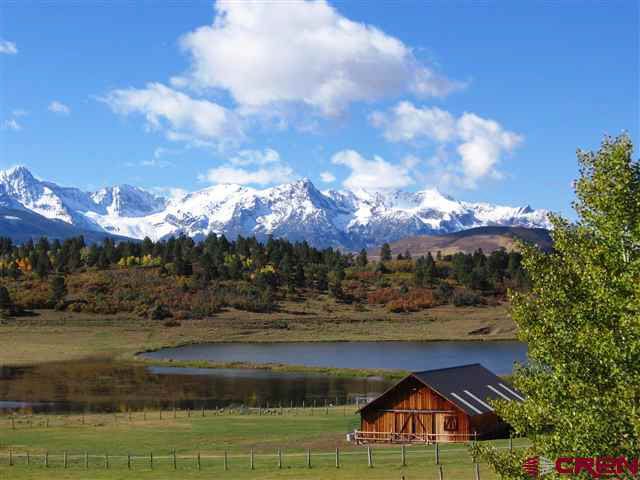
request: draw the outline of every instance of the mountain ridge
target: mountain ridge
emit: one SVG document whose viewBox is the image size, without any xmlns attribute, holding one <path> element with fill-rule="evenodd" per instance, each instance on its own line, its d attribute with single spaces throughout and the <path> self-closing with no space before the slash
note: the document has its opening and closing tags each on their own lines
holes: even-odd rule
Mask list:
<svg viewBox="0 0 640 480">
<path fill-rule="evenodd" d="M 449 233 L 481 226 L 512 226 L 549 228 L 545 210 L 534 210 L 529 205 L 516 207 L 458 201 L 434 189 L 411 192 L 404 191 L 330 190 L 321 191 L 307 178 L 263 189 L 231 184 L 218 184 L 169 200 L 138 187 L 124 184 L 87 192 L 74 187 L 63 187 L 51 182 L 37 179 L 24 165 L 0 171 L 0 206 L 31 211 L 51 220 L 59 220 L 82 229 L 139 239 L 147 236 L 155 240 L 183 234 L 198 239 L 212 232 L 234 238 L 238 235 L 253 236 L 263 240 L 271 236 L 297 241 L 305 240 L 314 246 L 358 250 L 413 236 Z"/>
</svg>

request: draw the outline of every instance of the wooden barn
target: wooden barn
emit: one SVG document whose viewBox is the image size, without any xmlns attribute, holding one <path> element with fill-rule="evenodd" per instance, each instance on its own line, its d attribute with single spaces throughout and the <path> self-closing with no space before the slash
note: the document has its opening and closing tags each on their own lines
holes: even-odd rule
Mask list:
<svg viewBox="0 0 640 480">
<path fill-rule="evenodd" d="M 456 367 L 412 373 L 381 395 L 360 409 L 361 427 L 353 433 L 353 440 L 359 443 L 384 442 L 409 443 L 464 442 L 476 439 L 500 438 L 508 434 L 508 425 L 497 416 L 488 401 L 498 399 L 513 401 L 523 401 L 521 394 L 503 380 L 478 363 Z"/>
</svg>

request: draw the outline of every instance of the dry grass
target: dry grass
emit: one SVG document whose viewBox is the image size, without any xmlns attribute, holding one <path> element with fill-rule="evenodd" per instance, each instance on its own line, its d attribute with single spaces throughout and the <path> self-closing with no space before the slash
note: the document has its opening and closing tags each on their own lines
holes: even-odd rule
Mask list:
<svg viewBox="0 0 640 480">
<path fill-rule="evenodd" d="M 165 327 L 162 322 L 135 318 L 123 314 L 107 316 L 83 313 L 40 311 L 38 316 L 15 319 L 0 325 L 0 365 L 19 365 L 79 359 L 89 356 L 100 356 L 119 359 L 132 359 L 137 352 L 193 342 L 288 341 L 442 340 L 502 340 L 515 338 L 516 328 L 509 316 L 507 304 L 491 307 L 455 307 L 446 305 L 415 313 L 390 313 L 382 306 L 367 306 L 362 310 L 350 305 L 338 304 L 324 295 L 319 295 L 302 302 L 284 302 L 280 312 L 264 314 L 229 309 L 211 318 L 196 320 L 183 320 L 178 327 Z M 491 333 L 475 336 L 469 332 L 488 326 Z"/>
</svg>

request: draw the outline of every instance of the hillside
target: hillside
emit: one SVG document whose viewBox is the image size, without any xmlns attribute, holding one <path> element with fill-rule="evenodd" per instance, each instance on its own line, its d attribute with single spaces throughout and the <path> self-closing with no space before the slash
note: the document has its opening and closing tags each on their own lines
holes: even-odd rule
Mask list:
<svg viewBox="0 0 640 480">
<path fill-rule="evenodd" d="M 102 232 L 80 228 L 60 220 L 50 219 L 29 210 L 0 207 L 0 232 L 2 236 L 10 238 L 14 243 L 22 243 L 29 240 L 35 240 L 43 236 L 45 236 L 51 240 L 62 240 L 82 235 L 87 243 L 101 242 L 106 238 L 111 238 L 115 240 L 128 240 L 127 238 Z"/>
<path fill-rule="evenodd" d="M 545 251 L 549 251 L 552 247 L 552 241 L 548 230 L 540 228 L 532 228 L 493 226 L 469 229 L 445 235 L 425 235 L 408 237 L 390 244 L 392 253 L 394 257 L 400 254 L 404 255 L 407 251 L 413 256 L 426 255 L 429 251 L 433 254 L 440 251 L 442 255 L 451 255 L 459 252 L 472 253 L 480 248 L 486 253 L 490 253 L 496 250 L 503 248 L 509 251 L 518 249 L 517 240 L 535 244 Z M 370 250 L 370 257 L 376 260 L 379 256 L 379 248 Z"/>
</svg>

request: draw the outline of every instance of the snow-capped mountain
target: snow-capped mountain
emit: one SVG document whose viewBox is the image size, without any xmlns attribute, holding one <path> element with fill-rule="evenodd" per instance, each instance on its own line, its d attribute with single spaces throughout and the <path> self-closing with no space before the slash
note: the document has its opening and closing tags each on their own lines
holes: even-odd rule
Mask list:
<svg viewBox="0 0 640 480">
<path fill-rule="evenodd" d="M 181 234 L 200 238 L 212 232 L 230 237 L 255 235 L 261 240 L 270 235 L 296 240 L 306 240 L 317 247 L 332 246 L 351 250 L 379 245 L 413 235 L 449 233 L 475 227 L 496 225 L 548 228 L 547 212 L 526 207 L 512 207 L 457 201 L 434 189 L 417 192 L 320 191 L 307 179 L 260 190 L 237 185 L 222 184 L 203 189 L 169 201 L 137 187 L 121 185 L 88 192 L 36 179 L 24 166 L 0 172 L 0 206 L 29 210 L 50 219 L 56 219 L 86 229 L 141 239 L 147 236 L 155 240 Z"/>
</svg>

